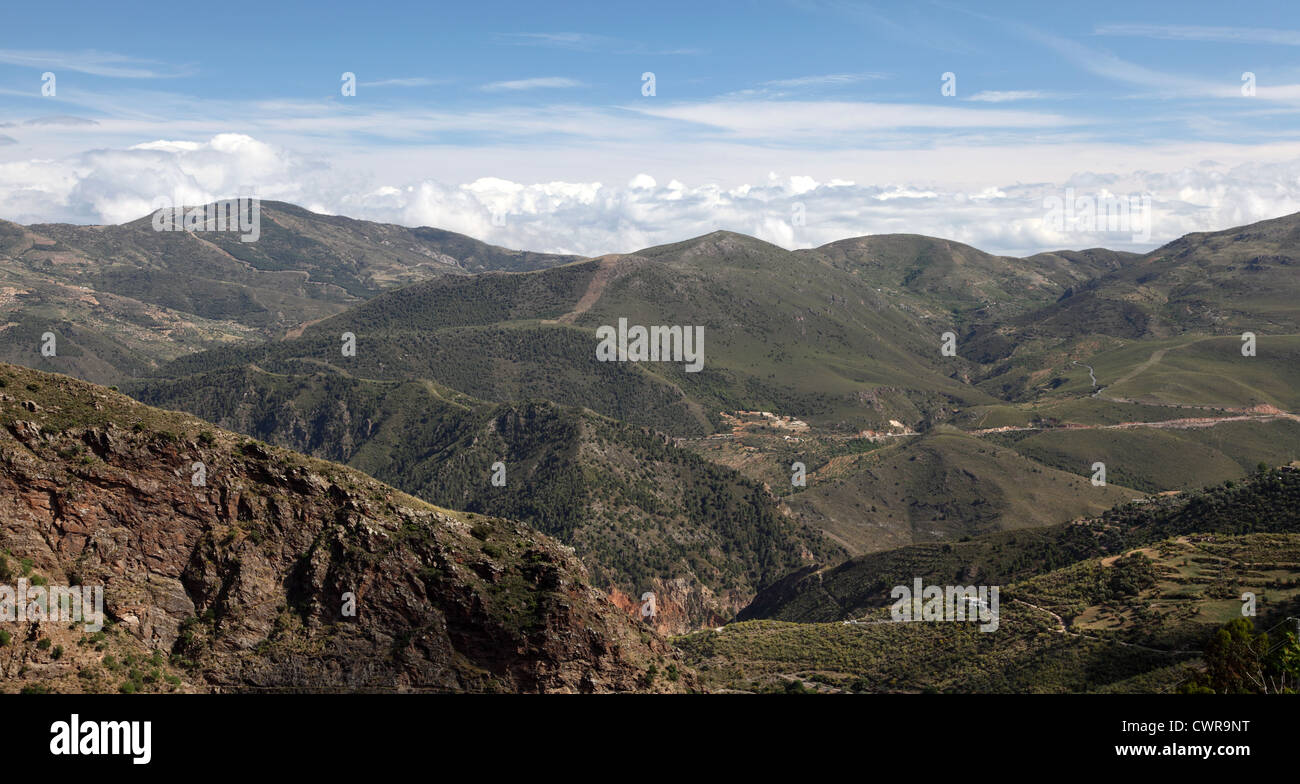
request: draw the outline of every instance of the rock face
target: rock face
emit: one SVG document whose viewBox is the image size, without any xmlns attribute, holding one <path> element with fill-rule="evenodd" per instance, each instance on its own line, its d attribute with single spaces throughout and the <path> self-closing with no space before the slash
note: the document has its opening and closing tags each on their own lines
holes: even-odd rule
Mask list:
<svg viewBox="0 0 1300 784">
<path fill-rule="evenodd" d="M 107 627 L 98 635 L 65 620 L 0 621 L 10 639 L 0 646 L 0 690 L 297 690 L 326 691 L 387 690 L 576 692 L 688 690 L 695 681 L 663 639 L 626 616 L 588 583 L 586 572 L 569 549 L 515 522 L 434 508 L 352 470 L 245 439 L 188 416 L 144 407 L 117 393 L 59 376 L 0 364 L 0 584 L 14 586 L 19 578 L 56 585 L 102 586 Z"/>
</svg>

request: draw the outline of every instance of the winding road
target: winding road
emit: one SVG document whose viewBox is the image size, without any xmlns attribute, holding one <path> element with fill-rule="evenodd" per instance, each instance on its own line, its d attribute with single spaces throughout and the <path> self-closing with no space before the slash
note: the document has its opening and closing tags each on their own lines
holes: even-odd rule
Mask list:
<svg viewBox="0 0 1300 784">
<path fill-rule="evenodd" d="M 1098 386 L 1097 379 L 1095 375 L 1094 368 L 1090 365 L 1085 364 L 1077 361 L 1073 361 L 1074 365 L 1086 367 L 1089 372 L 1092 385 L 1094 389 L 1092 396 L 1095 397 L 1099 395 L 1103 388 Z"/>
</svg>

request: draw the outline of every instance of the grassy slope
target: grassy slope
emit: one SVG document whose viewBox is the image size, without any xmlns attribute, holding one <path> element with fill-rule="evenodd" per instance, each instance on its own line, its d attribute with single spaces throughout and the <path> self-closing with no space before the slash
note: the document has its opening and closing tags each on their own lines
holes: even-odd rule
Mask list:
<svg viewBox="0 0 1300 784">
<path fill-rule="evenodd" d="M 1012 450 L 958 433 L 938 433 L 860 455 L 850 466 L 841 468 L 842 477 L 812 484 L 808 489 L 790 496 L 786 502 L 808 522 L 818 522 L 855 553 L 874 551 L 916 542 L 949 540 L 999 530 L 1038 526 L 1098 513 L 1136 494 L 1116 485 L 1099 489 L 1077 475 L 1036 464 Z"/>
</svg>

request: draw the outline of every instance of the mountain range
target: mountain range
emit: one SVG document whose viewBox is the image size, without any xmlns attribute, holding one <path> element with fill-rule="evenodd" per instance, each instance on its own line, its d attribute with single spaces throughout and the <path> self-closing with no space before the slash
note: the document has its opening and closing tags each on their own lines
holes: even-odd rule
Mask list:
<svg viewBox="0 0 1300 784">
<path fill-rule="evenodd" d="M 1013 258 L 919 235 L 872 235 L 794 252 L 730 231 L 632 252 L 585 258 L 506 250 L 445 231 L 364 222 L 264 201 L 258 241 L 216 231 L 156 232 L 150 215 L 122 226 L 0 225 L 0 304 L 5 362 L 113 386 L 142 403 L 199 417 L 214 433 L 230 431 L 391 485 L 375 492 L 456 515 L 514 521 L 511 536 L 573 549 L 606 610 L 632 624 L 645 591 L 656 595 L 658 612 L 637 663 L 664 672 L 672 653 L 657 635 L 675 633 L 706 687 L 764 689 L 814 670 L 846 690 L 953 688 L 954 676 L 860 669 L 829 675 L 807 656 L 811 635 L 845 635 L 841 622 L 886 604 L 891 581 L 921 576 L 1003 582 L 1020 597 L 1075 596 L 1078 581 L 1121 560 L 1136 597 L 1167 573 L 1137 561 L 1190 536 L 1289 536 L 1296 528 L 1281 505 L 1267 503 L 1250 526 L 1141 524 L 1151 535 L 1109 537 L 1112 516 L 1182 504 L 1228 482 L 1258 485 L 1259 465 L 1286 466 L 1300 452 L 1300 323 L 1297 309 L 1300 215 L 1180 239 L 1144 255 L 1092 248 Z M 694 373 L 682 362 L 604 362 L 596 355 L 598 329 L 622 323 L 703 328 L 703 365 Z M 1066 630 L 1053 646 L 1022 648 L 1025 668 L 1092 646 L 1070 624 L 1105 604 L 1093 593 L 1089 604 L 1047 601 L 1014 639 Z M 447 676 L 446 688 L 522 690 L 636 688 L 645 677 L 527 678 L 488 667 L 482 682 Z M 987 682 L 987 689 L 1136 687 L 1177 674 L 1133 660 L 1106 677 Z M 204 683 L 273 682 L 277 675 L 236 675 L 214 663 Z M 1191 650 L 1201 626 L 1184 624 L 1165 642 Z M 1062 545 L 1086 530 L 1105 547 Z M 29 545 L 5 541 L 14 557 L 32 557 Z M 1293 558 L 1268 579 L 1285 584 Z M 30 393 L 40 411 L 63 405 Z M 1119 634 L 1125 644 L 1171 649 Z M 211 617 L 203 655 L 214 656 Z M 1227 543 L 1254 552 L 1263 540 Z M 750 656 L 770 644 L 781 656 Z M 174 651 L 176 637 L 153 641 Z"/>
</svg>

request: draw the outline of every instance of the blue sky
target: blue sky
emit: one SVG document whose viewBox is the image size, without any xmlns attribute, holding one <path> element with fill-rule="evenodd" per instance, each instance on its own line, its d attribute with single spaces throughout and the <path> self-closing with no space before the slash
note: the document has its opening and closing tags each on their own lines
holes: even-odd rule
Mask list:
<svg viewBox="0 0 1300 784">
<path fill-rule="evenodd" d="M 1294 4 L 1157 3 L 862 3 L 793 0 L 749 3 L 468 3 L 464 4 L 224 3 L 218 9 L 159 4 L 21 4 L 8 8 L 0 40 L 0 217 L 22 221 L 116 222 L 144 214 L 162 199 L 191 201 L 253 192 L 325 211 L 409 224 L 435 224 L 508 245 L 589 253 L 621 251 L 726 227 L 795 248 L 881 230 L 937 234 L 1006 253 L 1095 244 L 1140 249 L 1193 230 L 1220 228 L 1300 209 L 1300 13 Z M 1151 236 L 1044 226 L 1044 199 L 1067 194 L 1151 197 Z M 356 74 L 356 96 L 340 95 L 342 73 Z M 42 73 L 55 73 L 55 95 L 42 95 Z M 941 94 L 944 73 L 955 74 L 955 95 Z M 654 73 L 655 95 L 642 95 L 645 72 Z M 1254 94 L 1242 94 L 1245 72 L 1254 74 Z"/>
</svg>

